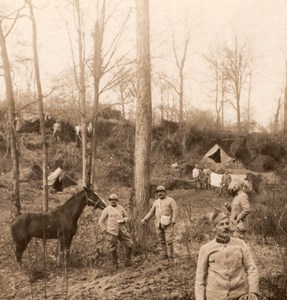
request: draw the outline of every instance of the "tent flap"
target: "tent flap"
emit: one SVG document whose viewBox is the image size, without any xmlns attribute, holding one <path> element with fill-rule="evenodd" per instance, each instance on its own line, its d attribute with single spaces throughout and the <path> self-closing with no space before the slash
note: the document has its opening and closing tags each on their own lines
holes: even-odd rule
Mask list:
<svg viewBox="0 0 287 300">
<path fill-rule="evenodd" d="M 227 165 L 227 164 L 235 162 L 234 161 L 234 159 L 227 154 L 218 144 L 216 144 L 203 156 L 202 161 L 202 162 L 215 171 L 218 171 L 225 168 Z"/>
</svg>

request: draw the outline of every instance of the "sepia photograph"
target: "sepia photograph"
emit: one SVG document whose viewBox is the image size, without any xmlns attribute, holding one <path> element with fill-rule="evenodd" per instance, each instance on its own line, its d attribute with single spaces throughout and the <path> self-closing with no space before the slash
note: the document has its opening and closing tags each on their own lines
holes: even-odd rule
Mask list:
<svg viewBox="0 0 287 300">
<path fill-rule="evenodd" d="M 0 0 L 0 13 L 0 300 L 63 300 L 287 300 L 287 1 L 281 0 Z"/>
</svg>

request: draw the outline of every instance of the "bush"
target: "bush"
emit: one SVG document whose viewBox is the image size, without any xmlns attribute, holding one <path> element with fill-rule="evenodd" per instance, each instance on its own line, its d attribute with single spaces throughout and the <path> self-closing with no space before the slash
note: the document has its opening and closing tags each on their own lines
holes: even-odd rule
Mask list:
<svg viewBox="0 0 287 300">
<path fill-rule="evenodd" d="M 286 188 L 283 186 L 271 192 L 266 192 L 258 196 L 256 201 L 253 205 L 252 218 L 250 218 L 250 223 L 253 233 L 262 237 L 262 241 L 268 242 L 268 238 L 272 239 L 272 248 L 274 248 L 274 255 L 278 255 L 277 259 L 282 260 L 280 265 L 284 269 L 274 273 L 274 267 L 271 263 L 268 268 L 265 261 L 261 260 L 261 256 L 258 257 L 260 263 L 264 266 L 266 274 L 261 283 L 264 289 L 268 290 L 268 295 L 274 295 L 270 299 L 286 299 L 287 289 L 287 257 L 286 253 L 287 247 L 287 201 Z"/>
</svg>

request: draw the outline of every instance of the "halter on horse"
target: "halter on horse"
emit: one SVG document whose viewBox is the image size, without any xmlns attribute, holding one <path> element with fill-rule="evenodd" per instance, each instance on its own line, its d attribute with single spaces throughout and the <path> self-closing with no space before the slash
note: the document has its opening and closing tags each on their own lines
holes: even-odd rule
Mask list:
<svg viewBox="0 0 287 300">
<path fill-rule="evenodd" d="M 95 208 L 103 209 L 107 206 L 104 201 L 100 196 L 90 189 L 83 187 L 85 188 L 69 199 L 62 205 L 58 207 L 49 213 L 26 213 L 19 216 L 15 219 L 11 225 L 11 231 L 12 237 L 16 246 L 15 254 L 18 262 L 21 263 L 22 255 L 30 241 L 32 237 L 39 238 L 44 240 L 49 239 L 58 239 L 60 243 L 61 259 L 64 252 L 64 259 L 69 259 L 70 248 L 72 240 L 77 230 L 77 222 L 82 213 L 85 206 L 92 206 Z"/>
</svg>

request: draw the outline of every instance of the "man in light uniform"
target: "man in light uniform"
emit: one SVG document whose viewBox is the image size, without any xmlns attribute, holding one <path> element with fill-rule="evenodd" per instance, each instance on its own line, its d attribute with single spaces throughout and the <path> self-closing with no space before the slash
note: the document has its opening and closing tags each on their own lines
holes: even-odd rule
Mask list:
<svg viewBox="0 0 287 300">
<path fill-rule="evenodd" d="M 173 247 L 174 227 L 178 213 L 178 208 L 176 203 L 174 199 L 166 195 L 166 190 L 164 186 L 160 185 L 155 189 L 159 198 L 155 201 L 152 207 L 148 213 L 141 221 L 142 224 L 145 224 L 151 217 L 155 215 L 155 222 L 157 235 L 162 249 L 162 258 L 165 259 L 169 258 L 170 259 L 174 258 L 173 253 Z"/>
<path fill-rule="evenodd" d="M 218 196 L 222 196 L 221 195 L 224 190 L 227 191 L 228 191 L 228 188 L 232 180 L 231 175 L 230 175 L 228 170 L 225 170 L 225 172 L 222 176 L 220 185 L 220 189 L 218 195 Z"/>
<path fill-rule="evenodd" d="M 118 268 L 117 253 L 117 246 L 118 240 L 123 244 L 126 250 L 126 259 L 125 266 L 131 266 L 131 259 L 133 243 L 131 236 L 126 227 L 126 223 L 128 220 L 128 216 L 124 208 L 120 205 L 118 203 L 119 200 L 117 194 L 110 194 L 109 199 L 111 205 L 104 209 L 99 220 L 99 224 L 103 232 L 107 233 L 110 245 L 110 249 L 112 261 L 114 267 Z"/>
<path fill-rule="evenodd" d="M 230 220 L 233 225 L 233 237 L 241 238 L 241 240 L 244 236 L 244 232 L 246 232 L 248 226 L 247 225 L 247 218 L 245 218 L 249 215 L 250 211 L 250 205 L 249 200 L 247 195 L 244 191 L 244 182 L 241 180 L 237 180 L 234 185 L 233 189 L 233 193 L 236 194 L 231 204 L 230 209 Z"/>
<path fill-rule="evenodd" d="M 214 239 L 201 247 L 199 251 L 196 274 L 195 285 L 195 300 L 202 300 L 256 300 L 259 295 L 259 287 L 258 272 L 251 253 L 245 242 L 241 239 L 230 237 L 230 222 L 228 218 L 224 213 L 218 212 L 214 212 L 211 218 L 211 222 L 214 228 L 216 235 Z"/>
</svg>

